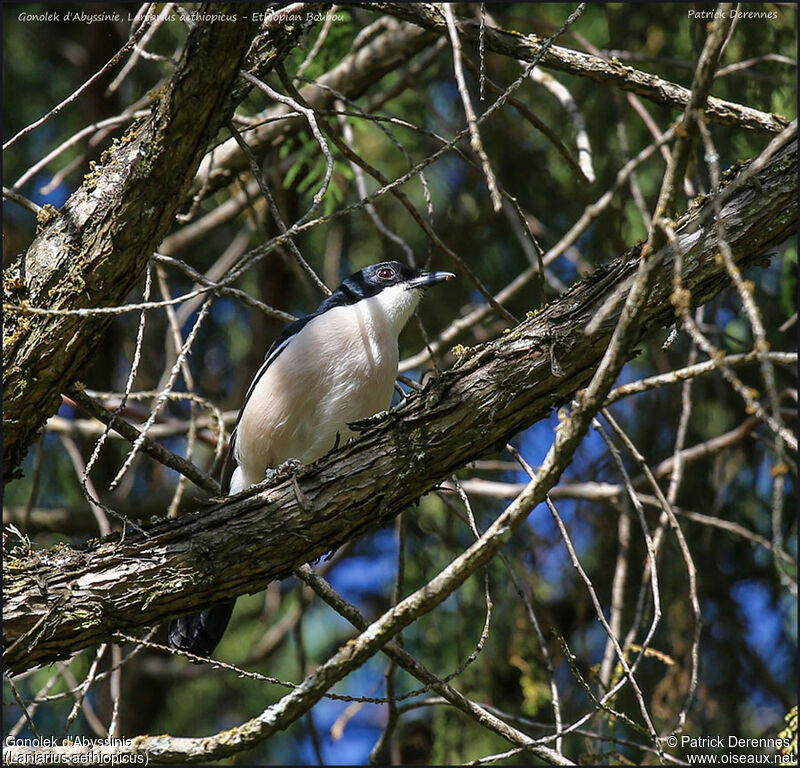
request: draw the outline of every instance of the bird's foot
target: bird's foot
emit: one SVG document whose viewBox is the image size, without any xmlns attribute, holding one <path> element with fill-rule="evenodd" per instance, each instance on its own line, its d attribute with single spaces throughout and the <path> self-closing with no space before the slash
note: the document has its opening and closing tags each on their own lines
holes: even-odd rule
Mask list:
<svg viewBox="0 0 800 768">
<path fill-rule="evenodd" d="M 295 458 L 290 458 L 280 464 L 277 469 L 273 470 L 277 475 L 288 475 L 295 474 L 303 467 L 303 463 L 299 460 Z"/>
<path fill-rule="evenodd" d="M 258 483 L 250 487 L 253 488 L 262 488 L 267 486 L 274 482 L 278 475 L 278 470 L 271 468 L 267 468 L 264 476 L 263 480 Z"/>
<path fill-rule="evenodd" d="M 264 477 L 261 481 L 250 486 L 247 490 L 249 492 L 256 490 L 261 490 L 274 484 L 276 481 L 295 474 L 304 466 L 300 460 L 292 458 L 283 462 L 276 468 L 267 467 L 265 471 Z"/>
</svg>

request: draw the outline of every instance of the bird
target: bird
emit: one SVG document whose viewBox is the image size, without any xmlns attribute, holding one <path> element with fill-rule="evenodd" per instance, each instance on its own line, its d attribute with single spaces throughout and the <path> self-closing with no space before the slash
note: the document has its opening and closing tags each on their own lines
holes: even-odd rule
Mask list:
<svg viewBox="0 0 800 768">
<path fill-rule="evenodd" d="M 391 403 L 399 362 L 398 337 L 417 306 L 424 289 L 455 277 L 451 272 L 438 271 L 426 272 L 392 260 L 364 267 L 347 278 L 312 313 L 288 325 L 271 346 L 247 391 L 231 436 L 221 478 L 223 495 L 234 495 L 264 480 L 269 471 L 286 464 L 311 464 L 353 435 L 348 425 L 389 409 Z M 170 647 L 205 659 L 211 656 L 227 628 L 235 603 L 235 599 L 220 602 L 200 612 L 174 619 L 168 627 Z"/>
</svg>

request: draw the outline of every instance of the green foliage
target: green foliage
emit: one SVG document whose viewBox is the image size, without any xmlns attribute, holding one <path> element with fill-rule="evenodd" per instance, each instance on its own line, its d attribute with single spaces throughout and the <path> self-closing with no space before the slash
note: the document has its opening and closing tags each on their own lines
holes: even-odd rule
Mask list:
<svg viewBox="0 0 800 768">
<path fill-rule="evenodd" d="M 309 137 L 292 155 L 293 161 L 282 180 L 284 189 L 294 188 L 295 192 L 300 195 L 308 194 L 313 197 L 323 185 L 328 168 L 327 160 L 319 151 L 319 147 L 314 137 Z M 335 158 L 330 182 L 323 199 L 323 215 L 328 216 L 343 204 L 348 183 L 354 178 L 353 172 L 348 162 Z M 289 157 L 292 145 L 288 142 L 283 145 L 279 153 L 279 157 Z"/>
<path fill-rule="evenodd" d="M 308 80 L 313 80 L 319 77 L 333 67 L 350 52 L 353 38 L 360 30 L 361 26 L 354 21 L 353 15 L 346 6 L 339 6 L 336 12 L 336 21 L 330 24 L 322 46 L 313 60 L 306 69 L 303 76 Z M 295 49 L 287 62 L 287 70 L 291 72 L 295 71 L 307 57 L 313 48 L 318 38 L 322 34 L 323 24 L 317 24 L 309 32 L 300 46 Z"/>
</svg>

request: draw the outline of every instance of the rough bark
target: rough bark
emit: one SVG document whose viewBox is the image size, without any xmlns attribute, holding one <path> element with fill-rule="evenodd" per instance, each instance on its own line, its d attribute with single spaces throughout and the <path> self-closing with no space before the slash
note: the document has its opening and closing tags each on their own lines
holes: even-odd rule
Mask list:
<svg viewBox="0 0 800 768">
<path fill-rule="evenodd" d="M 210 141 L 230 118 L 235 103 L 230 92 L 258 27 L 251 14 L 263 6 L 245 4 L 237 6 L 238 21 L 221 23 L 200 22 L 189 35 L 182 60 L 149 120 L 132 128 L 119 143 L 110 148 L 59 212 L 40 217 L 40 232 L 3 281 L 6 302 L 56 310 L 121 305 L 142 276 L 148 258 L 171 228 L 177 208 L 189 187 Z M 19 476 L 19 464 L 44 422 L 59 407 L 61 392 L 90 360 L 91 353 L 111 319 L 111 315 L 93 316 L 4 313 L 3 480 Z M 301 31 L 300 25 L 287 24 L 259 35 L 257 52 L 264 71 L 282 60 Z M 211 4 L 202 7 L 203 13 L 228 12 L 231 6 Z"/>
<path fill-rule="evenodd" d="M 616 59 L 610 61 L 569 48 L 553 45 L 544 55 L 541 65 L 635 93 L 651 101 L 683 110 L 689 101 L 691 90 L 659 77 L 623 64 Z M 721 99 L 709 97 L 706 104 L 705 115 L 707 120 L 766 134 L 776 134 L 786 128 L 789 121 L 783 116 L 764 112 Z M 417 24 L 424 28 L 447 36 L 447 27 L 443 15 L 430 3 L 384 2 L 359 3 L 366 9 L 391 15 Z M 512 31 L 493 28 L 487 25 L 484 34 L 484 43 L 487 50 L 517 59 L 529 62 L 537 55 L 542 41 L 533 35 L 525 35 Z M 479 24 L 470 20 L 458 19 L 459 34 L 466 40 L 477 42 L 479 37 Z"/>
<path fill-rule="evenodd" d="M 112 639 L 114 632 L 148 626 L 224 598 L 255 591 L 372 528 L 384 524 L 446 476 L 549 413 L 553 407 L 566 402 L 591 377 L 607 345 L 642 253 L 638 245 L 622 258 L 596 272 L 494 342 L 462 351 L 457 364 L 389 414 L 370 421 L 360 438 L 255 495 L 230 500 L 178 520 L 158 523 L 143 537 L 129 533 L 121 542 L 116 535 L 80 548 L 61 547 L 24 556 L 6 564 L 3 635 L 7 668 L 16 672 L 69 655 L 83 647 Z M 721 214 L 734 257 L 741 268 L 768 261 L 768 253 L 794 232 L 797 212 L 797 147 L 793 141 L 743 184 L 734 179 L 720 194 L 725 197 Z M 694 306 L 706 302 L 730 283 L 718 255 L 709 200 L 686 214 L 676 227 L 684 265 L 683 283 Z M 674 321 L 672 254 L 664 250 L 646 257 L 659 260 L 640 331 L 642 337 Z M 603 307 L 605 320 L 591 337 L 585 333 L 586 325 Z"/>
</svg>

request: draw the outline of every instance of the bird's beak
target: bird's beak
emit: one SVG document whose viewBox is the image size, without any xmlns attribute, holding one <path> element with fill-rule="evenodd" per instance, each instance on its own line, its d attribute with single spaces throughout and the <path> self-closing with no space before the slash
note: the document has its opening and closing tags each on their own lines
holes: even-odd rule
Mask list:
<svg viewBox="0 0 800 768">
<path fill-rule="evenodd" d="M 438 272 L 434 272 L 424 273 L 408 281 L 408 286 L 412 288 L 424 288 L 437 283 L 449 280 L 455 277 L 455 273 L 440 271 Z"/>
</svg>

